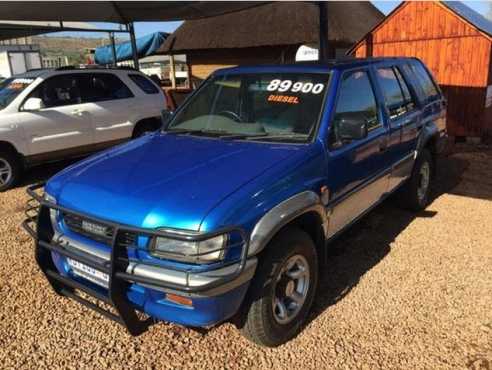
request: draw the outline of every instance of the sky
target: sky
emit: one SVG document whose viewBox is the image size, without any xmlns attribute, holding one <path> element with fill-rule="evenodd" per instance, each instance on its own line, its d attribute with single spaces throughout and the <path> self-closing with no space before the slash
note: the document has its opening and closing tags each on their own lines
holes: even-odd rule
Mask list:
<svg viewBox="0 0 492 370">
<path fill-rule="evenodd" d="M 135 30 L 137 38 L 151 33 L 159 31 L 172 33 L 182 22 L 135 22 Z M 481 14 L 485 16 L 490 9 L 490 0 L 488 1 L 461 1 L 465 4 Z M 386 15 L 399 5 L 400 1 L 372 1 L 373 4 Z M 85 32 L 81 33 L 73 33 L 63 32 L 61 33 L 55 33 L 50 35 L 55 36 L 65 36 L 88 37 L 106 37 L 106 34 Z M 102 23 L 95 23 L 96 26 L 107 29 L 109 25 Z M 120 38 L 125 38 L 128 36 L 121 34 Z"/>
</svg>

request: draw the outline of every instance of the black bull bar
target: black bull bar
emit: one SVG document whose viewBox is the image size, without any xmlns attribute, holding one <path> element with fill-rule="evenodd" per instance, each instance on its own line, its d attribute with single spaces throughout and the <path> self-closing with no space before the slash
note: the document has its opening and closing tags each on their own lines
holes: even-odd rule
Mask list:
<svg viewBox="0 0 492 370">
<path fill-rule="evenodd" d="M 25 213 L 27 218 L 23 221 L 22 226 L 35 241 L 35 259 L 39 267 L 56 293 L 71 298 L 116 322 L 125 326 L 131 335 L 138 335 L 146 331 L 152 319 L 141 320 L 138 316 L 137 312 L 126 296 L 129 286 L 133 283 L 152 286 L 187 293 L 198 293 L 216 288 L 234 280 L 243 272 L 247 261 L 249 243 L 246 232 L 240 227 L 227 227 L 213 232 L 201 233 L 185 233 L 181 231 L 148 229 L 129 226 L 100 219 L 67 209 L 48 201 L 37 191 L 45 186 L 41 183 L 33 185 L 27 188 L 27 192 L 30 196 Z M 199 242 L 226 233 L 239 233 L 243 245 L 239 261 L 234 262 L 238 266 L 232 272 L 206 284 L 198 286 L 180 285 L 147 277 L 135 275 L 127 272 L 130 261 L 128 254 L 128 246 L 120 243 L 121 235 L 128 232 L 150 237 L 163 237 L 186 241 L 192 241 Z M 68 248 L 64 245 L 53 241 L 54 230 L 51 223 L 50 210 L 71 214 L 99 224 L 103 224 L 113 228 L 110 257 L 110 261 L 99 261 L 87 255 Z M 51 251 L 80 262 L 109 276 L 107 295 L 103 289 L 95 289 L 59 273 L 52 260 Z M 116 314 L 84 298 L 76 293 L 77 289 L 114 308 Z M 137 260 L 139 264 L 147 264 L 143 261 Z M 229 246 L 221 249 L 231 248 Z"/>
</svg>

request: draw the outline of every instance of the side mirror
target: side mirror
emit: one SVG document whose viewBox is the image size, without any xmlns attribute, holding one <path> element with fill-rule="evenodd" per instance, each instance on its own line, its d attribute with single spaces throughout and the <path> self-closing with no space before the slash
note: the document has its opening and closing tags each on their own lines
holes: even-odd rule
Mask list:
<svg viewBox="0 0 492 370">
<path fill-rule="evenodd" d="M 162 110 L 161 113 L 161 119 L 162 127 L 163 129 L 167 128 L 167 127 L 171 120 L 175 112 L 167 110 Z"/>
<path fill-rule="evenodd" d="M 26 111 L 36 111 L 44 108 L 45 107 L 43 102 L 42 99 L 33 97 L 32 97 L 28 99 L 27 99 L 23 106 L 23 110 Z"/>
<path fill-rule="evenodd" d="M 340 140 L 345 141 L 359 140 L 367 137 L 368 133 L 368 124 L 367 120 L 359 116 L 360 117 L 340 117 L 338 124 L 338 136 Z"/>
</svg>

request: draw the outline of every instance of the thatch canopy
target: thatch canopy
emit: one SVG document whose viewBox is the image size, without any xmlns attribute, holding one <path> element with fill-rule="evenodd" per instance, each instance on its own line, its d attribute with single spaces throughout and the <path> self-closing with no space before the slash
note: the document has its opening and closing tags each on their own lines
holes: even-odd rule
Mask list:
<svg viewBox="0 0 492 370">
<path fill-rule="evenodd" d="M 185 21 L 165 42 L 158 52 L 167 54 L 186 53 L 193 50 L 247 48 L 263 46 L 313 44 L 318 42 L 319 16 L 318 6 L 314 3 L 302 2 L 276 2 L 232 13 L 198 20 Z M 326 7 L 328 23 L 328 42 L 351 45 L 358 40 L 384 18 L 383 14 L 369 2 L 328 2 Z"/>
<path fill-rule="evenodd" d="M 249 1 L 0 1 L 0 16 L 3 20 L 26 21 L 88 21 L 124 23 L 142 21 L 174 21 L 186 19 L 197 19 L 224 14 L 261 5 L 263 2 Z"/>
</svg>

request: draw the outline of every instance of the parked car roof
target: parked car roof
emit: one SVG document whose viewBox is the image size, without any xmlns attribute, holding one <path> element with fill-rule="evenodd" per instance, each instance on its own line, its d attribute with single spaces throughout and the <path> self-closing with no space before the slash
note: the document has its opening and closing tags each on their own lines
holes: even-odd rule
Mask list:
<svg viewBox="0 0 492 370">
<path fill-rule="evenodd" d="M 14 78 L 29 78 L 34 79 L 43 75 L 51 71 L 53 71 L 53 69 L 43 68 L 39 68 L 41 69 L 35 69 L 29 70 L 23 73 L 22 73 L 12 76 Z"/>
</svg>

